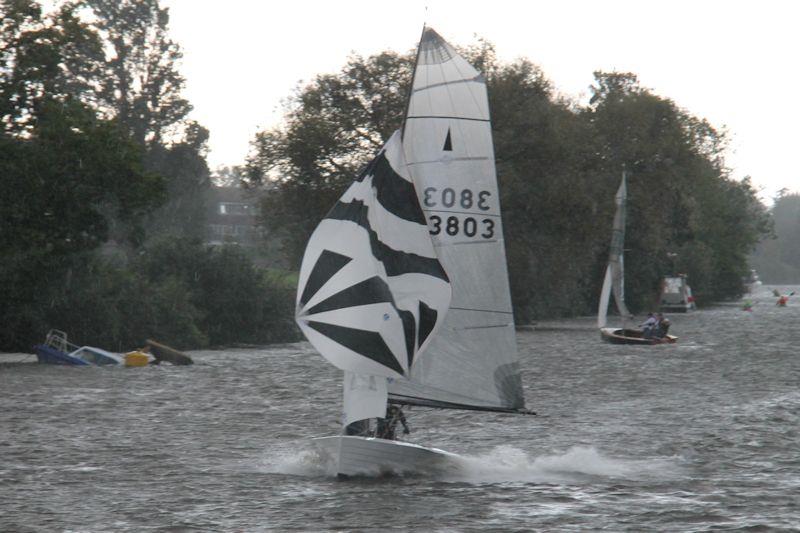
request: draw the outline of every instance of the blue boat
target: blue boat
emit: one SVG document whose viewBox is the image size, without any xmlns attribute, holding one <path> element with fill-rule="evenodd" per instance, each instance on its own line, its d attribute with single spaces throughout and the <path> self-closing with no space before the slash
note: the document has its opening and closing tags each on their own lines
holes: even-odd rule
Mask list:
<svg viewBox="0 0 800 533">
<path fill-rule="evenodd" d="M 125 365 L 125 360 L 122 355 L 114 353 L 92 346 L 83 346 L 79 347 L 68 342 L 66 333 L 59 330 L 50 330 L 43 344 L 35 345 L 34 349 L 39 363 L 48 364 L 73 365 Z"/>
</svg>

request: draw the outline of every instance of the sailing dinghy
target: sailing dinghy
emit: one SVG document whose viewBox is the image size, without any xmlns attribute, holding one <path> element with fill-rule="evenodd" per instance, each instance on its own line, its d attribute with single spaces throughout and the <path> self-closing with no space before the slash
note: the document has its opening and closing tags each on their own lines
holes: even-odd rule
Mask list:
<svg viewBox="0 0 800 533">
<path fill-rule="evenodd" d="M 343 434 L 315 439 L 315 443 L 332 459 L 339 477 L 425 471 L 449 464 L 455 455 L 438 449 L 373 436 L 368 420 L 386 418 L 388 404 L 533 414 L 524 406 L 506 264 L 485 79 L 431 28 L 424 28 L 419 47 L 403 130 L 396 132 L 318 226 L 308 242 L 299 276 L 296 319 L 302 331 L 321 355 L 344 372 Z M 359 435 L 347 434 L 358 423 L 363 430 Z"/>
<path fill-rule="evenodd" d="M 598 326 L 602 339 L 607 342 L 615 344 L 626 344 L 649 345 L 665 343 L 673 343 L 677 341 L 677 337 L 668 334 L 662 338 L 645 338 L 643 331 L 626 327 L 625 321 L 632 316 L 626 306 L 624 299 L 624 245 L 627 192 L 625 171 L 623 173 L 621 183 L 615 196 L 616 210 L 613 224 L 609 258 L 601 293 L 598 312 Z M 607 327 L 607 312 L 612 292 L 620 316 L 623 323 L 621 328 Z"/>
</svg>

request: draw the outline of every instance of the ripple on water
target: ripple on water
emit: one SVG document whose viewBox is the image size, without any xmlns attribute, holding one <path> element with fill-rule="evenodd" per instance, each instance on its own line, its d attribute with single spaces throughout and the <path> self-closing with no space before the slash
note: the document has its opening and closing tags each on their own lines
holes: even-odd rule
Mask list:
<svg viewBox="0 0 800 533">
<path fill-rule="evenodd" d="M 453 469 L 389 479 L 367 479 L 338 482 L 331 477 L 331 463 L 310 445 L 310 438 L 339 431 L 341 376 L 305 343 L 271 347 L 192 352 L 197 364 L 192 367 L 159 366 L 140 369 L 59 368 L 22 363 L 0 364 L 0 531 L 275 530 L 346 530 L 394 526 L 413 531 L 609 529 L 613 531 L 793 528 L 798 525 L 795 496 L 800 487 L 797 446 L 800 423 L 800 362 L 795 347 L 800 344 L 799 307 L 776 308 L 769 293 L 758 293 L 752 314 L 730 306 L 670 317 L 681 340 L 677 346 L 617 347 L 600 343 L 592 318 L 557 321 L 517 333 L 527 404 L 542 416 L 532 417 L 407 409 L 413 440 L 462 455 Z"/>
</svg>

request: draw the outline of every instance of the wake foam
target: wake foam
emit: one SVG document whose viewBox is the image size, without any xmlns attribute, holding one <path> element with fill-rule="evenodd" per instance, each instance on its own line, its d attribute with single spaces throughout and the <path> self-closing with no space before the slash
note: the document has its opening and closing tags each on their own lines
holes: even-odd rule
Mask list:
<svg viewBox="0 0 800 533">
<path fill-rule="evenodd" d="M 681 468 L 676 460 L 667 458 L 640 460 L 630 460 L 606 457 L 593 447 L 573 446 L 563 453 L 533 457 L 523 450 L 512 446 L 505 445 L 496 447 L 482 455 L 460 455 L 450 458 L 448 464 L 441 468 L 427 468 L 418 472 L 410 472 L 406 475 L 417 477 L 432 478 L 440 481 L 478 483 L 521 482 L 555 484 L 585 483 L 601 480 L 671 479 L 680 474 Z M 327 477 L 336 475 L 336 461 L 322 450 L 313 446 L 299 450 L 295 448 L 272 452 L 270 456 L 263 459 L 258 471 L 266 473 L 311 477 Z"/>
<path fill-rule="evenodd" d="M 271 456 L 264 458 L 260 466 L 259 471 L 266 473 L 313 477 L 317 477 L 329 475 L 335 475 L 335 460 L 314 446 L 310 448 L 298 450 L 297 449 L 278 451 L 274 452 Z"/>
<path fill-rule="evenodd" d="M 486 454 L 475 456 L 461 456 L 457 459 L 458 469 L 446 477 L 450 480 L 456 480 L 476 482 L 527 482 L 560 484 L 590 481 L 597 478 L 618 479 L 632 479 L 668 477 L 676 471 L 673 461 L 660 459 L 654 460 L 631 460 L 617 459 L 604 456 L 593 447 L 574 446 L 562 454 L 546 455 L 531 458 L 525 451 L 511 446 L 498 446 Z"/>
</svg>

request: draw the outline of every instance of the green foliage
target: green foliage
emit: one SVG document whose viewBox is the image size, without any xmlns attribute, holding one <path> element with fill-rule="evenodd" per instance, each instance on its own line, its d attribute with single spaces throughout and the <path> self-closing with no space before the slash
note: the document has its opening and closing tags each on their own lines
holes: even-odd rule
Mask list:
<svg viewBox="0 0 800 533">
<path fill-rule="evenodd" d="M 334 203 L 343 189 L 401 123 L 406 100 L 405 87 L 414 61 L 411 55 L 401 56 L 388 51 L 368 59 L 353 57 L 338 75 L 322 75 L 294 96 L 286 110 L 285 124 L 283 128 L 259 133 L 254 142 L 253 155 L 248 159 L 245 180 L 252 185 L 277 182 L 280 193 L 266 195 L 262 208 L 266 226 L 274 230 L 283 243 L 286 255 L 292 265 L 297 265 L 308 237 L 320 219 Z"/>
<path fill-rule="evenodd" d="M 778 284 L 793 284 L 800 283 L 800 194 L 790 194 L 783 189 L 775 199 L 771 212 L 774 223 L 774 234 L 760 243 L 751 258 L 752 265 L 758 272 L 762 280 L 767 283 Z"/>
<path fill-rule="evenodd" d="M 294 340 L 298 334 L 293 322 L 294 288 L 272 278 L 255 268 L 242 250 L 237 246 L 210 247 L 179 240 L 162 240 L 145 249 L 138 267 L 147 279 L 156 282 L 172 279 L 180 281 L 190 295 L 190 299 L 202 316 L 197 322 L 198 326 L 207 336 L 211 345 L 224 345 L 242 343 L 260 344 Z"/>
<path fill-rule="evenodd" d="M 463 52 L 487 77 L 509 268 L 517 320 L 594 313 L 607 258 L 616 191 L 623 168 L 629 175 L 629 209 L 626 260 L 627 295 L 633 311 L 654 307 L 661 278 L 676 271 L 688 274 L 700 302 L 738 295 L 741 290 L 741 276 L 747 269 L 746 255 L 769 228 L 769 220 L 748 180 L 739 183 L 728 178 L 723 159 L 725 136 L 706 123 L 640 86 L 635 74 L 596 72 L 590 103 L 583 107 L 559 97 L 541 71 L 527 60 L 499 64 L 490 43 L 481 42 Z M 271 187 L 263 206 L 265 226 L 282 237 L 290 264 L 298 264 L 309 234 L 364 164 L 402 121 L 413 56 L 397 56 L 387 52 L 366 58 L 354 56 L 338 74 L 319 76 L 289 99 L 284 126 L 257 135 L 247 167 L 247 180 Z"/>
<path fill-rule="evenodd" d="M 151 143 L 162 144 L 187 124 L 185 118 L 191 110 L 191 105 L 180 94 L 185 82 L 177 69 L 176 64 L 182 56 L 180 49 L 168 36 L 169 11 L 159 6 L 158 0 L 83 0 L 95 17 L 94 24 L 106 47 L 110 52 L 103 78 L 99 82 L 99 96 L 102 106 L 106 107 L 131 133 L 135 141 L 142 145 Z"/>
<path fill-rule="evenodd" d="M 293 299 L 284 284 L 272 283 L 238 251 L 182 244 L 204 234 L 205 196 L 210 180 L 205 158 L 208 130 L 185 118 L 191 108 L 180 92 L 184 83 L 175 66 L 181 51 L 167 36 L 168 11 L 159 7 L 157 0 L 58 2 L 58 8 L 47 14 L 35 0 L 0 0 L 0 256 L 0 350 L 27 350 L 51 328 L 65 329 L 73 340 L 122 351 L 139 346 L 150 336 L 179 348 L 197 348 L 211 344 L 278 341 L 297 337 L 292 320 Z M 184 238 L 143 248 L 147 230 Z M 176 260 L 169 269 L 162 262 Z"/>
</svg>

